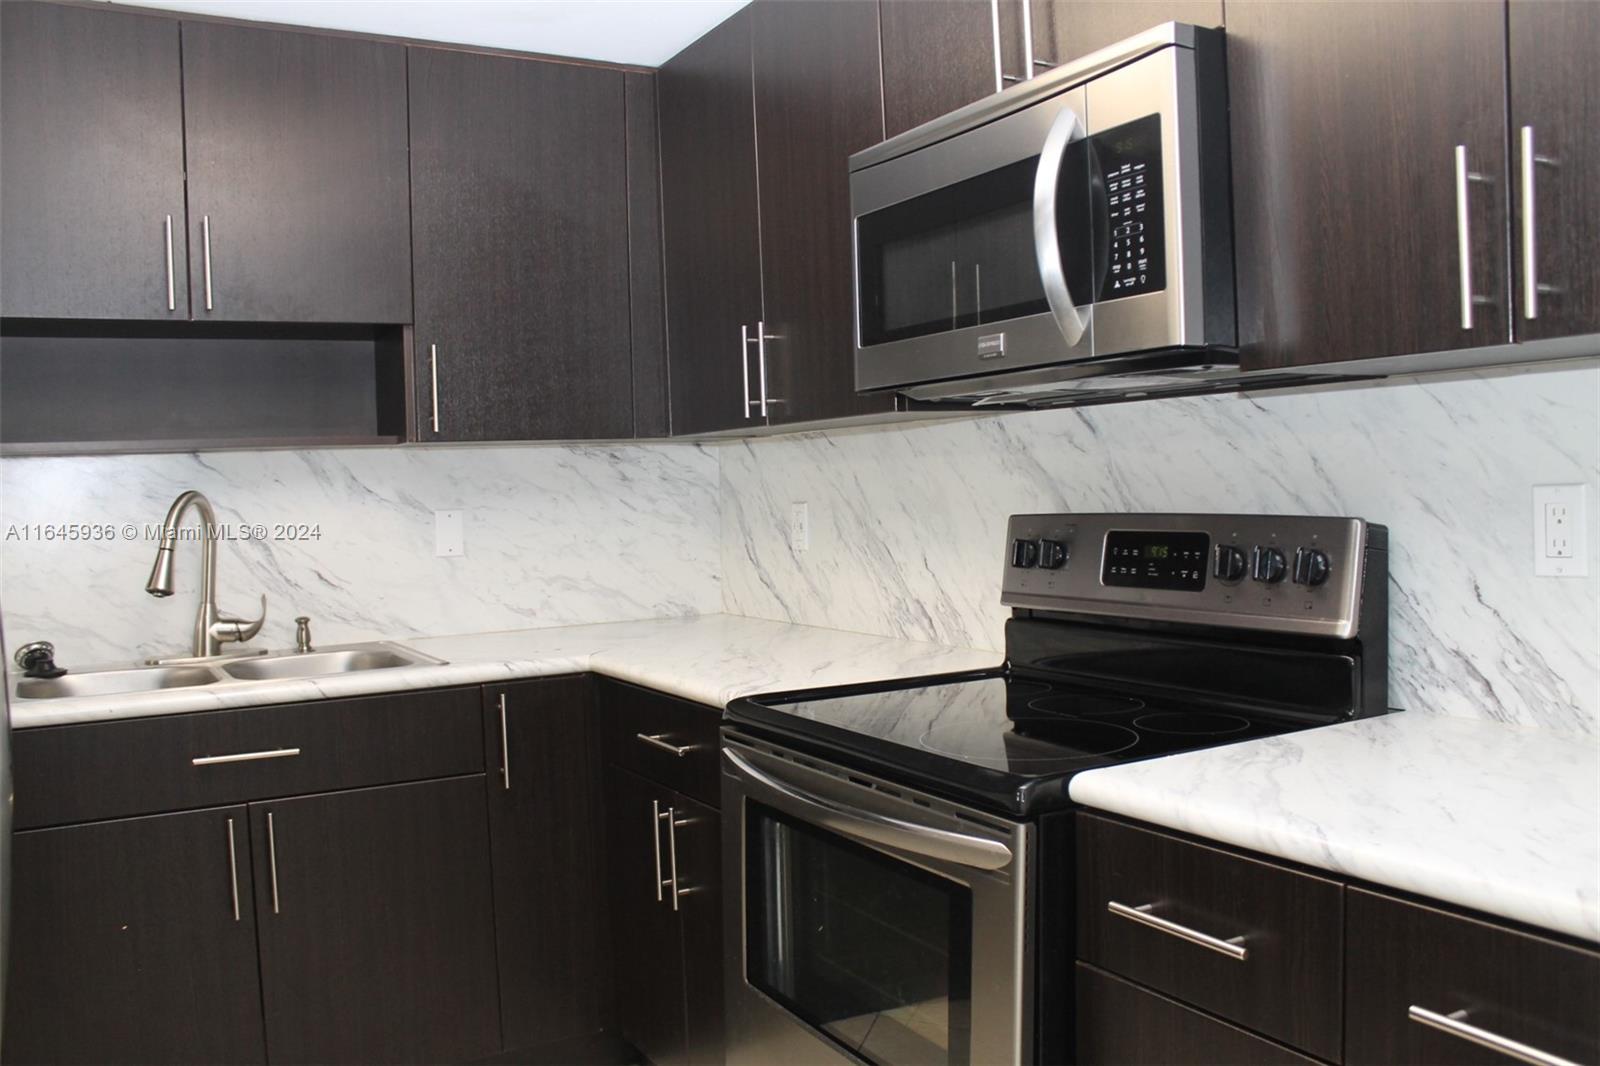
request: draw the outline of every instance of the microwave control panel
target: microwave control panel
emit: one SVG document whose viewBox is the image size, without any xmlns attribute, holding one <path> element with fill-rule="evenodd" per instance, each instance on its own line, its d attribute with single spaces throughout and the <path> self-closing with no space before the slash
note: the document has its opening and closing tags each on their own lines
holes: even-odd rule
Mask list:
<svg viewBox="0 0 1600 1066">
<path fill-rule="evenodd" d="M 1090 137 L 1103 176 L 1108 214 L 1109 253 L 1098 297 L 1101 301 L 1160 291 L 1166 287 L 1162 181 L 1161 116 L 1149 115 Z"/>
</svg>

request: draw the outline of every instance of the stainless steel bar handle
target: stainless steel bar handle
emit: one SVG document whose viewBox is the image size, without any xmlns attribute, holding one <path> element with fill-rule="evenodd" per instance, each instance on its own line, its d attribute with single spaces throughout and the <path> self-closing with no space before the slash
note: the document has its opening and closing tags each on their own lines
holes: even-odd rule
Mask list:
<svg viewBox="0 0 1600 1066">
<path fill-rule="evenodd" d="M 660 825 L 662 814 L 658 800 L 652 799 L 652 824 L 651 828 L 654 857 L 654 889 L 658 903 L 663 901 L 663 888 L 664 884 L 661 873 Z"/>
<path fill-rule="evenodd" d="M 1020 80 L 1032 77 L 1036 62 L 1034 54 L 1031 9 L 1031 0 L 1020 0 L 1022 23 L 1022 31 L 1024 63 Z"/>
<path fill-rule="evenodd" d="M 297 747 L 213 756 L 194 757 L 191 761 L 194 766 L 214 765 L 292 757 L 300 755 L 302 750 Z"/>
<path fill-rule="evenodd" d="M 765 331 L 764 320 L 758 320 L 757 327 L 757 343 L 759 367 L 759 387 L 760 391 L 759 406 L 760 416 L 765 419 L 768 415 L 768 386 L 767 375 L 766 342 L 770 337 Z"/>
<path fill-rule="evenodd" d="M 1058 190 L 1068 144 L 1087 136 L 1080 116 L 1069 107 L 1063 107 L 1053 121 L 1042 148 L 1035 179 L 1033 202 L 1033 224 L 1036 258 L 1047 303 L 1068 346 L 1076 346 L 1089 328 L 1093 305 L 1076 306 L 1067 283 L 1057 221 Z"/>
<path fill-rule="evenodd" d="M 1412 1004 L 1408 1009 L 1408 1017 L 1412 1021 L 1448 1034 L 1531 1066 L 1577 1066 L 1572 1061 L 1468 1023 L 1464 1020 L 1468 1015 L 1467 1011 L 1459 1010 L 1446 1015 Z"/>
<path fill-rule="evenodd" d="M 675 913 L 679 910 L 679 903 L 680 891 L 678 887 L 678 874 L 676 858 L 676 837 L 675 830 L 677 823 L 675 808 L 669 807 L 665 813 L 667 820 L 669 836 L 669 859 L 672 906 Z"/>
<path fill-rule="evenodd" d="M 240 905 L 237 875 L 236 846 L 234 819 L 230 817 L 227 822 L 230 882 L 233 921 L 240 922 Z"/>
<path fill-rule="evenodd" d="M 697 745 L 681 746 L 673 744 L 666 740 L 666 734 L 645 734 L 641 732 L 636 734 L 637 739 L 681 758 L 686 756 L 697 748 Z"/>
<path fill-rule="evenodd" d="M 279 890 L 276 857 L 275 832 L 273 813 L 268 811 L 266 818 L 268 834 L 269 852 L 269 871 L 273 913 L 278 914 L 280 910 L 279 903 Z"/>
<path fill-rule="evenodd" d="M 173 239 L 173 218 L 169 213 L 165 218 L 165 255 L 166 275 L 167 307 L 170 312 L 175 310 L 174 246 Z"/>
<path fill-rule="evenodd" d="M 508 730 L 507 721 L 507 697 L 502 693 L 499 697 L 500 736 L 502 747 L 502 767 L 503 787 L 505 791 L 510 791 Z"/>
<path fill-rule="evenodd" d="M 1521 198 L 1521 226 L 1524 296 L 1523 302 L 1525 318 L 1532 320 L 1538 317 L 1539 296 L 1557 293 L 1556 287 L 1538 282 L 1536 218 L 1536 176 L 1538 166 L 1554 167 L 1559 165 L 1559 159 L 1538 154 L 1535 147 L 1535 133 L 1532 125 L 1523 125 L 1520 130 Z"/>
<path fill-rule="evenodd" d="M 749 354 L 750 339 L 748 335 L 748 324 L 741 324 L 741 339 L 740 358 L 743 384 L 742 403 L 742 417 L 748 420 L 751 416 L 750 412 L 755 403 L 750 397 Z"/>
<path fill-rule="evenodd" d="M 205 307 L 207 311 L 213 310 L 212 256 L 211 249 L 211 229 L 208 215 L 204 215 L 202 224 L 203 232 L 203 270 Z"/>
<path fill-rule="evenodd" d="M 1248 950 L 1243 945 L 1244 937 L 1238 936 L 1227 939 L 1218 938 L 1171 921 L 1153 913 L 1153 904 L 1146 904 L 1135 907 L 1109 900 L 1107 907 L 1109 912 L 1210 950 L 1240 962 L 1247 960 Z"/>
<path fill-rule="evenodd" d="M 993 58 L 995 77 L 995 92 L 1004 90 L 1006 78 L 1003 71 L 1002 62 L 1002 52 L 1000 38 L 999 0 L 991 0 L 991 24 L 993 39 Z"/>
<path fill-rule="evenodd" d="M 440 430 L 438 378 L 437 374 L 437 344 L 429 344 L 430 370 L 431 426 L 433 433 L 438 434 Z"/>
<path fill-rule="evenodd" d="M 1476 306 L 1493 303 L 1489 298 L 1474 295 L 1471 272 L 1471 253 L 1469 185 L 1473 183 L 1490 183 L 1491 179 L 1483 174 L 1471 171 L 1468 166 L 1466 145 L 1456 145 L 1455 150 L 1455 171 L 1461 316 L 1461 328 L 1468 331 L 1474 327 L 1474 310 Z"/>
</svg>

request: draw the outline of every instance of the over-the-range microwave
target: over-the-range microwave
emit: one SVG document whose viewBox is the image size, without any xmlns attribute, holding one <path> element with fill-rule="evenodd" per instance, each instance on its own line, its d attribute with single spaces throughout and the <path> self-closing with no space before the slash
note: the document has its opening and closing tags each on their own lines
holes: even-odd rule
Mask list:
<svg viewBox="0 0 1600 1066">
<path fill-rule="evenodd" d="M 894 137 L 850 157 L 855 270 L 856 384 L 861 391 L 894 390 L 915 399 L 959 404 L 1045 406 L 1115 395 L 1199 390 L 1238 377 L 1224 44 L 1222 31 L 1171 22 Z"/>
</svg>

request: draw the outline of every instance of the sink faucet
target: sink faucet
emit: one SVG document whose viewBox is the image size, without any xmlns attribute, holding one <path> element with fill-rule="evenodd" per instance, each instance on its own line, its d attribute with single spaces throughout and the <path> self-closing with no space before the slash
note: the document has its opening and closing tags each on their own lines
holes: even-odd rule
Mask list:
<svg viewBox="0 0 1600 1066">
<path fill-rule="evenodd" d="M 203 550 L 201 599 L 193 633 L 193 655 L 198 658 L 219 655 L 223 643 L 248 641 L 259 632 L 265 620 L 267 596 L 261 595 L 261 615 L 252 621 L 224 614 L 218 609 L 216 601 L 216 521 L 213 509 L 207 498 L 196 490 L 187 490 L 175 499 L 166 516 L 154 565 L 145 589 L 150 595 L 162 598 L 173 595 L 173 563 L 178 527 L 185 512 L 192 506 L 198 509 L 202 523 Z"/>
</svg>

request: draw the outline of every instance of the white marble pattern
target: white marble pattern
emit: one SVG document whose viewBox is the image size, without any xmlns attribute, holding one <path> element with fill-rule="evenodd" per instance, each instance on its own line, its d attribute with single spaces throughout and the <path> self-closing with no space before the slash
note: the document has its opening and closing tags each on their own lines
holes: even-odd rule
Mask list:
<svg viewBox="0 0 1600 1066">
<path fill-rule="evenodd" d="M 445 662 L 321 678 L 255 682 L 232 682 L 155 692 L 49 700 L 11 700 L 12 723 L 21 728 L 283 703 L 591 671 L 720 708 L 734 698 L 765 691 L 782 691 L 996 667 L 1001 657 L 991 651 L 955 648 L 725 615 L 691 617 L 404 640 L 405 645 Z"/>
<path fill-rule="evenodd" d="M 1592 554 L 1589 579 L 1532 577 L 1531 485 L 1587 483 L 1591 512 L 1600 511 L 1600 369 L 1584 368 L 1501 376 L 1152 402 L 745 441 L 723 447 L 722 586 L 726 612 L 962 645 L 1001 648 L 1006 610 L 997 603 L 1005 520 L 1010 513 L 1050 511 L 1223 511 L 1355 515 L 1388 525 L 1391 537 L 1391 704 L 1416 711 L 1521 724 L 1589 737 L 1600 736 L 1600 555 Z M 811 549 L 798 553 L 788 543 L 790 504 L 802 501 L 810 507 Z"/>
<path fill-rule="evenodd" d="M 1591 940 L 1600 940 L 1600 748 L 1591 742 L 1488 722 L 1399 714 L 1092 771 L 1073 778 L 1069 795 L 1081 804 Z"/>
<path fill-rule="evenodd" d="M 222 609 L 253 617 L 260 592 L 268 596 L 268 622 L 257 644 L 292 648 L 295 615 L 309 615 L 319 643 L 689 615 L 720 610 L 717 455 L 692 443 L 671 445 L 405 448 L 244 452 L 73 458 L 8 458 L 0 462 L 0 584 L 7 643 L 49 638 L 64 664 L 76 666 L 182 652 L 188 644 L 199 592 L 200 545 L 191 541 L 178 544 L 175 596 L 157 601 L 142 590 L 157 546 L 142 536 L 144 525 L 159 526 L 173 497 L 188 487 L 202 490 L 216 506 L 219 523 L 306 523 L 320 526 L 321 539 L 224 542 L 218 557 Z M 139 525 L 140 539 L 90 542 L 20 540 L 12 527 L 69 522 Z M 464 510 L 466 555 L 454 558 L 435 557 L 433 510 Z"/>
</svg>

